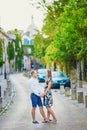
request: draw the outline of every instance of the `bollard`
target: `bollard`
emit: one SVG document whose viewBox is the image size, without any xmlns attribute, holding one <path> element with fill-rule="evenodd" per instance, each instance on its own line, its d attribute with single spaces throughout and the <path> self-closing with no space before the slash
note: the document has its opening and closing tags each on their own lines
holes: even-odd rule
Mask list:
<svg viewBox="0 0 87 130">
<path fill-rule="evenodd" d="M 72 100 L 76 100 L 77 99 L 76 92 L 76 88 L 71 88 L 71 98 Z"/>
<path fill-rule="evenodd" d="M 78 102 L 79 103 L 83 103 L 83 92 L 78 92 L 77 96 Z"/>
<path fill-rule="evenodd" d="M 85 108 L 87 108 L 87 95 L 85 95 L 84 104 L 85 102 Z"/>
<path fill-rule="evenodd" d="M 1 96 L 1 85 L 0 87 L 0 98 Z"/>
<path fill-rule="evenodd" d="M 0 96 L 0 111 L 2 108 L 2 98 Z"/>
<path fill-rule="evenodd" d="M 2 103 L 1 92 L 1 85 L 0 87 L 0 111 L 2 108 Z"/>
<path fill-rule="evenodd" d="M 70 96 L 70 88 L 69 87 L 65 87 L 65 96 Z"/>
<path fill-rule="evenodd" d="M 61 85 L 60 88 L 60 93 L 63 94 L 65 93 L 64 85 Z"/>
</svg>

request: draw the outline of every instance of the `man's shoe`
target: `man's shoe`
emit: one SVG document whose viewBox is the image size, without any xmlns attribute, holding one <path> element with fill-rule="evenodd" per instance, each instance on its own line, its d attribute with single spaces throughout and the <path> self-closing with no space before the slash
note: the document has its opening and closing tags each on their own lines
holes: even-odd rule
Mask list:
<svg viewBox="0 0 87 130">
<path fill-rule="evenodd" d="M 39 124 L 39 122 L 37 121 L 32 121 L 33 124 Z"/>
</svg>

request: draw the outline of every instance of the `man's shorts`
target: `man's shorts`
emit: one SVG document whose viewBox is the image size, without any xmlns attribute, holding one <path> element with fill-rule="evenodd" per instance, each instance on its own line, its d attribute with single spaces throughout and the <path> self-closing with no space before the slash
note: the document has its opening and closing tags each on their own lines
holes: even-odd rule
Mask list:
<svg viewBox="0 0 87 130">
<path fill-rule="evenodd" d="M 41 98 L 33 93 L 31 93 L 31 97 L 32 107 L 37 107 L 37 105 L 40 107 L 42 107 L 42 102 Z"/>
</svg>

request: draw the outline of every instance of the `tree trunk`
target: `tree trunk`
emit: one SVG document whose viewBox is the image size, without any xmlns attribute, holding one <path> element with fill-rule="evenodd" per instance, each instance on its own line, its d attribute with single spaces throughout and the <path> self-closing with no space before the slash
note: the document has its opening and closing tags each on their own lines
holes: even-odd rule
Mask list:
<svg viewBox="0 0 87 130">
<path fill-rule="evenodd" d="M 78 79 L 78 87 L 81 88 L 82 88 L 82 69 L 81 64 L 81 60 L 77 61 L 77 67 Z"/>
</svg>

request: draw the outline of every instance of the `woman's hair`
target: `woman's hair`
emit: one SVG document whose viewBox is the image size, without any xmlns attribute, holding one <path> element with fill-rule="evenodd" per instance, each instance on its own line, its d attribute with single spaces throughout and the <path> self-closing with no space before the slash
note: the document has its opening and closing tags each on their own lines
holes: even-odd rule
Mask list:
<svg viewBox="0 0 87 130">
<path fill-rule="evenodd" d="M 47 70 L 48 76 L 48 78 L 52 78 L 51 70 Z"/>
<path fill-rule="evenodd" d="M 46 84 L 48 84 L 48 80 L 49 78 L 52 79 L 52 77 L 51 70 L 47 70 L 47 74 L 46 81 L 45 80 Z"/>
</svg>

